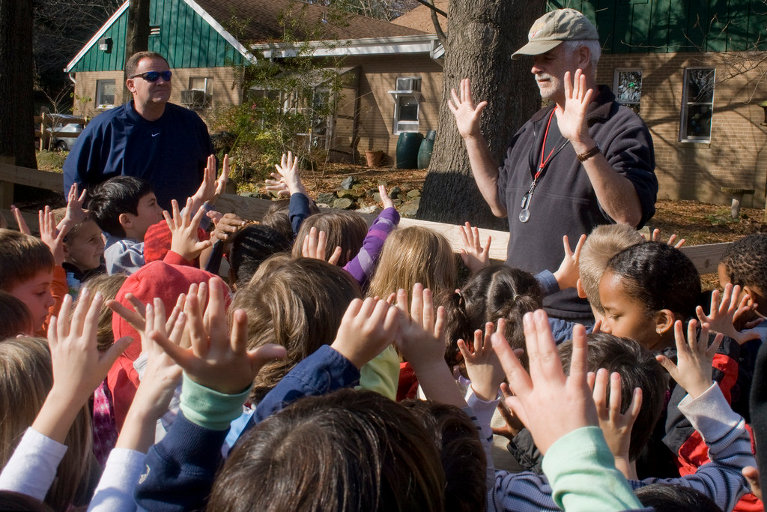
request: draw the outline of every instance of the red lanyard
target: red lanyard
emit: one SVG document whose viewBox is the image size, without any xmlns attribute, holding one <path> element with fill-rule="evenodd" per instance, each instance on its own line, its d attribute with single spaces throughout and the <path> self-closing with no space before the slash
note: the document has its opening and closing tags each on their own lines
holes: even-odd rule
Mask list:
<svg viewBox="0 0 767 512">
<path fill-rule="evenodd" d="M 552 148 L 548 155 L 544 158 L 546 143 L 549 131 L 550 126 L 553 118 L 555 114 L 556 108 L 555 108 L 550 115 L 547 124 L 542 144 L 541 151 L 540 161 L 538 170 L 535 175 L 534 180 L 537 180 L 557 149 L 558 148 Z"/>
</svg>

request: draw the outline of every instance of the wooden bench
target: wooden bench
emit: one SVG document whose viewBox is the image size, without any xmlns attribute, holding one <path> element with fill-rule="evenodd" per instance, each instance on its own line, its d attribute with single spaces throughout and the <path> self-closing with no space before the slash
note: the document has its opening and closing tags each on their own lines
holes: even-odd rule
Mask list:
<svg viewBox="0 0 767 512">
<path fill-rule="evenodd" d="M 26 168 L 0 163 L 0 187 L 5 182 L 9 184 L 21 184 L 59 192 L 63 192 L 63 176 L 59 173 Z M 243 218 L 256 220 L 262 218 L 272 204 L 271 200 L 240 196 L 235 194 L 222 194 L 216 205 L 216 209 L 222 213 L 235 213 Z M 715 272 L 722 255 L 730 243 L 719 243 L 694 246 L 684 246 L 680 249 L 691 259 L 701 274 Z M 446 237 L 457 254 L 463 246 L 462 241 L 457 225 L 407 218 L 402 218 L 399 226 L 422 226 L 440 233 Z M 508 232 L 480 228 L 480 236 L 483 244 L 490 235 L 492 239 L 490 258 L 494 260 L 505 261 L 509 236 Z M 22 212 L 33 232 L 37 232 L 38 224 L 36 212 Z M 0 212 L 12 223 L 13 219 L 8 208 L 11 203 L 0 204 Z M 361 214 L 369 224 L 376 218 L 376 214 Z"/>
</svg>

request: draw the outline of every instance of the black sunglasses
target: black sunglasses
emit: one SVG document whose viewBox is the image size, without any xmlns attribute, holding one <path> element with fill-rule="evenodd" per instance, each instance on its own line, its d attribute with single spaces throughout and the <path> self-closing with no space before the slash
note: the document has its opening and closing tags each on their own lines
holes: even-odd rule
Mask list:
<svg viewBox="0 0 767 512">
<path fill-rule="evenodd" d="M 143 73 L 134 75 L 129 78 L 134 78 L 139 77 L 149 82 L 155 82 L 161 77 L 166 82 L 171 80 L 172 75 L 172 71 L 151 71 Z"/>
</svg>

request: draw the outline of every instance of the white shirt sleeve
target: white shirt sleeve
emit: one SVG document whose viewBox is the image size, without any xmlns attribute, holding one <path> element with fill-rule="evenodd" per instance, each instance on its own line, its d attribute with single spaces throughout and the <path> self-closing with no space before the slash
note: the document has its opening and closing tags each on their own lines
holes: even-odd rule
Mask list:
<svg viewBox="0 0 767 512">
<path fill-rule="evenodd" d="M 56 475 L 57 469 L 67 450 L 67 446 L 57 442 L 29 427 L 21 439 L 13 454 L 0 474 L 0 489 L 16 492 L 32 497 L 38 500 L 43 501 Z"/>
<path fill-rule="evenodd" d="M 122 448 L 114 448 L 110 453 L 101 478 L 87 511 L 131 512 L 135 511 L 137 507 L 133 496 L 135 487 L 145 466 L 145 454 L 138 451 Z"/>
</svg>

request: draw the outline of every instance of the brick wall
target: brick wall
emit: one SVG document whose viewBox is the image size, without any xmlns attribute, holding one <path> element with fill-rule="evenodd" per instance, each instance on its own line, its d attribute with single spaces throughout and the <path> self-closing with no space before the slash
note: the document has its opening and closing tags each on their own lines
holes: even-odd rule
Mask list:
<svg viewBox="0 0 767 512">
<path fill-rule="evenodd" d="M 764 119 L 763 109 L 757 104 L 767 98 L 767 81 L 760 74 L 767 72 L 766 68 L 740 72 L 741 66 L 757 60 L 745 54 L 660 53 L 656 54 L 639 54 L 603 55 L 598 68 L 598 82 L 612 85 L 615 68 L 641 68 L 643 77 L 640 114 L 650 129 L 655 147 L 660 199 L 695 199 L 706 202 L 728 204 L 732 198 L 721 191 L 721 186 L 754 189 L 755 193 L 744 197 L 743 206 L 763 207 L 765 199 L 765 183 L 767 179 L 767 127 L 760 124 Z M 679 142 L 679 135 L 683 89 L 684 71 L 688 67 L 710 67 L 716 70 L 711 139 L 710 143 Z"/>
<path fill-rule="evenodd" d="M 419 131 L 424 134 L 431 129 L 436 129 L 442 92 L 442 68 L 427 55 L 405 55 L 407 56 L 359 57 L 346 59 L 343 65 L 359 65 L 361 70 L 359 90 L 360 100 L 359 142 L 358 149 L 363 155 L 366 150 L 382 150 L 394 161 L 399 134 L 393 134 L 394 101 L 388 91 L 396 89 L 396 77 L 421 77 L 421 87 L 422 99 L 419 105 Z"/>
<path fill-rule="evenodd" d="M 240 104 L 242 95 L 240 89 L 235 83 L 235 69 L 230 67 L 215 67 L 213 68 L 195 68 L 173 69 L 172 88 L 170 101 L 177 104 L 181 104 L 181 91 L 189 88 L 191 77 L 208 77 L 207 92 L 210 96 L 210 101 L 206 108 L 197 111 L 204 119 L 211 110 L 221 106 L 236 104 Z M 76 74 L 74 113 L 78 115 L 97 115 L 96 94 L 97 80 L 108 79 L 115 79 L 115 105 L 123 104 L 123 74 L 121 70 L 116 72 L 80 72 Z"/>
</svg>

